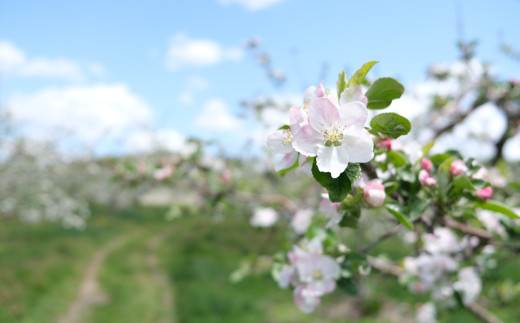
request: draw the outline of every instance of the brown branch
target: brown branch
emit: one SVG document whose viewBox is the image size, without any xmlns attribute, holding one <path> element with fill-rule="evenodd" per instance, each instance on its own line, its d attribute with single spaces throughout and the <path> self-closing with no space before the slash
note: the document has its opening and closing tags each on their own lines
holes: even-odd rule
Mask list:
<svg viewBox="0 0 520 323">
<path fill-rule="evenodd" d="M 504 323 L 492 313 L 490 312 L 485 308 L 475 302 L 468 306 L 467 307 L 471 312 L 482 320 L 487 323 Z"/>
<path fill-rule="evenodd" d="M 485 102 L 480 101 L 482 100 L 477 99 L 470 108 L 466 112 L 462 113 L 455 117 L 453 119 L 449 124 L 437 130 L 434 135 L 432 139 L 434 140 L 436 139 L 446 132 L 452 130 L 455 126 L 463 121 L 473 112 Z"/>
<path fill-rule="evenodd" d="M 401 223 L 393 228 L 388 232 L 384 234 L 370 243 L 366 246 L 358 250 L 359 253 L 367 253 L 367 252 L 378 244 L 387 239 L 398 233 L 402 227 Z"/>
<path fill-rule="evenodd" d="M 444 218 L 443 220 L 443 224 L 447 227 L 458 230 L 467 234 L 471 235 L 476 236 L 484 240 L 490 240 L 492 239 L 492 235 L 488 232 L 482 229 L 472 227 L 454 220 L 448 218 Z"/>
<path fill-rule="evenodd" d="M 404 269 L 391 263 L 391 262 L 379 259 L 374 257 L 368 256 L 367 259 L 370 265 L 374 268 L 384 273 L 389 274 L 396 276 L 400 276 L 404 271 Z"/>
</svg>

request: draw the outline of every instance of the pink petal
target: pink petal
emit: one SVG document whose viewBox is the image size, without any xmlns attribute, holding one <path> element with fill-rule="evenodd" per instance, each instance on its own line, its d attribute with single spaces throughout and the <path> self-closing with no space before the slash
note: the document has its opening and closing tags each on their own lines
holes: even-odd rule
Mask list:
<svg viewBox="0 0 520 323">
<path fill-rule="evenodd" d="M 304 125 L 293 137 L 293 146 L 295 150 L 306 156 L 316 156 L 318 149 L 319 145 L 323 144 L 323 136 L 319 132 L 315 130 L 309 125 Z"/>
<path fill-rule="evenodd" d="M 282 154 L 286 154 L 291 152 L 295 150 L 294 149 L 290 143 L 286 144 L 283 143 L 283 141 L 286 137 L 288 133 L 288 130 L 282 129 L 276 131 L 267 137 L 266 142 L 267 146 L 275 153 Z"/>
<path fill-rule="evenodd" d="M 365 105 L 358 101 L 352 101 L 344 104 L 340 104 L 339 109 L 340 114 L 341 118 L 341 123 L 347 125 L 347 127 L 354 127 L 359 130 L 363 129 L 367 120 L 368 116 L 368 110 Z"/>
<path fill-rule="evenodd" d="M 337 107 L 329 99 L 325 98 L 318 98 L 320 99 L 313 100 L 310 105 L 308 114 L 310 123 L 313 128 L 318 131 L 322 130 L 324 131 L 328 128 L 330 124 L 336 125 L 340 118 L 340 114 Z"/>
<path fill-rule="evenodd" d="M 293 150 L 293 151 L 287 154 L 279 161 L 275 164 L 275 170 L 278 171 L 283 170 L 289 168 L 294 165 L 296 161 L 298 156 L 297 152 Z"/>
</svg>

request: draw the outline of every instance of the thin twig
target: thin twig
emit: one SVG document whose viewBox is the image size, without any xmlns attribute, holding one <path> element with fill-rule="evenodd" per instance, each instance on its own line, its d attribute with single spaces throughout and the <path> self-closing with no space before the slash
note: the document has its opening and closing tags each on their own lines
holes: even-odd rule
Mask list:
<svg viewBox="0 0 520 323">
<path fill-rule="evenodd" d="M 398 233 L 402 227 L 402 226 L 403 225 L 399 224 L 386 233 L 381 236 L 370 243 L 366 246 L 358 250 L 359 253 L 366 253 L 378 244 L 387 239 Z"/>
</svg>

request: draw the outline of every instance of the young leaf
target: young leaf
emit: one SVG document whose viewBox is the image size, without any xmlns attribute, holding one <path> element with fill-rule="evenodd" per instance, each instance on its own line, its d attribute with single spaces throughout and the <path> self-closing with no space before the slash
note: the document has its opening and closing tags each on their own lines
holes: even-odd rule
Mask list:
<svg viewBox="0 0 520 323">
<path fill-rule="evenodd" d="M 505 215 L 514 219 L 519 219 L 520 217 L 518 214 L 517 214 L 507 206 L 497 201 L 488 200 L 487 202 L 476 202 L 476 206 L 480 208 L 504 214 Z"/>
<path fill-rule="evenodd" d="M 346 76 L 344 71 L 341 71 L 338 76 L 337 87 L 337 91 L 338 99 L 340 98 L 341 94 L 347 87 Z"/>
<path fill-rule="evenodd" d="M 411 129 L 411 125 L 409 121 L 404 117 L 396 113 L 382 113 L 377 115 L 371 120 L 370 125 L 372 129 L 377 131 L 384 135 L 394 139 L 398 138 L 399 136 L 408 134 Z"/>
<path fill-rule="evenodd" d="M 409 229 L 413 231 L 413 226 L 409 220 L 407 219 L 406 215 L 403 214 L 399 205 L 389 203 L 385 205 L 385 208 L 393 215 L 394 215 L 399 222 L 404 225 Z"/>
<path fill-rule="evenodd" d="M 347 89 L 351 84 L 361 85 L 366 75 L 374 65 L 378 63 L 378 61 L 371 61 L 366 63 L 351 76 L 347 85 L 346 84 Z"/>
<path fill-rule="evenodd" d="M 427 155 L 434 145 L 435 143 L 436 142 L 432 141 L 426 144 L 422 147 L 422 152 L 424 156 Z"/>
<path fill-rule="evenodd" d="M 400 98 L 404 91 L 404 87 L 399 82 L 392 78 L 379 78 L 373 83 L 369 89 L 365 94 L 368 100 L 367 107 L 369 109 L 383 109 L 387 107 L 391 104 L 392 100 Z"/>
</svg>

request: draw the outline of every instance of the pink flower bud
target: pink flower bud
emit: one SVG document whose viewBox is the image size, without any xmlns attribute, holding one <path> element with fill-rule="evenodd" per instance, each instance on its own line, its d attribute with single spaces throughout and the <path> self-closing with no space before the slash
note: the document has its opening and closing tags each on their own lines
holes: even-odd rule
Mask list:
<svg viewBox="0 0 520 323">
<path fill-rule="evenodd" d="M 220 178 L 220 182 L 224 184 L 229 182 L 230 181 L 232 177 L 232 173 L 231 170 L 227 169 L 225 169 L 221 174 Z"/>
<path fill-rule="evenodd" d="M 366 203 L 372 207 L 377 207 L 382 205 L 383 204 L 386 197 L 386 193 L 385 192 L 384 187 L 381 183 L 374 181 L 373 181 L 369 183 L 364 187 L 364 199 Z"/>
<path fill-rule="evenodd" d="M 385 147 L 390 151 L 392 147 L 392 139 L 388 139 L 381 141 L 376 144 L 377 148 Z"/>
<path fill-rule="evenodd" d="M 424 169 L 422 169 L 419 173 L 419 180 L 422 185 L 429 187 L 435 186 L 436 184 L 436 182 L 435 178 L 431 177 L 429 173 L 429 172 Z"/>
<path fill-rule="evenodd" d="M 493 190 L 491 186 L 487 186 L 489 187 L 486 187 L 477 191 L 477 196 L 485 200 L 487 200 L 492 196 L 493 192 Z"/>
<path fill-rule="evenodd" d="M 321 82 L 319 86 L 317 88 L 315 93 L 317 98 L 320 98 L 325 97 L 325 90 L 323 86 L 323 82 Z"/>
<path fill-rule="evenodd" d="M 429 159 L 425 158 L 423 158 L 421 162 L 422 168 L 427 171 L 430 171 L 432 169 L 433 165 L 433 164 Z"/>
<path fill-rule="evenodd" d="M 453 176 L 458 176 L 464 174 L 468 170 L 466 166 L 463 161 L 459 160 L 454 160 L 450 166 L 450 172 L 452 175 Z"/>
</svg>

